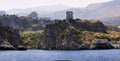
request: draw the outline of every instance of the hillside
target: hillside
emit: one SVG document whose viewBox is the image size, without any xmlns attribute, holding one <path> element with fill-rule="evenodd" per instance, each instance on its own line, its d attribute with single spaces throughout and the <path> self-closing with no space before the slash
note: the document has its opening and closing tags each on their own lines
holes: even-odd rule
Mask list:
<svg viewBox="0 0 120 61">
<path fill-rule="evenodd" d="M 103 20 L 102 22 L 107 25 L 118 26 L 120 26 L 120 16 L 116 16 L 118 17 L 111 17 L 100 19 Z"/>
</svg>

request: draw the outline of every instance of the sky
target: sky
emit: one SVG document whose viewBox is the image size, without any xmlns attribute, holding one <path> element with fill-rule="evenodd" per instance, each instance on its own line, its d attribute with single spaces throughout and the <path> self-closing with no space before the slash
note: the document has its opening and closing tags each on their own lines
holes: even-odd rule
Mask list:
<svg viewBox="0 0 120 61">
<path fill-rule="evenodd" d="M 112 0 L 0 0 L 0 10 L 4 10 L 17 9 L 22 9 L 35 7 L 44 6 L 44 5 L 47 6 L 52 5 L 61 4 L 72 7 L 83 7 L 81 8 L 88 6 L 89 4 L 96 3 L 105 2 L 110 1 Z"/>
</svg>

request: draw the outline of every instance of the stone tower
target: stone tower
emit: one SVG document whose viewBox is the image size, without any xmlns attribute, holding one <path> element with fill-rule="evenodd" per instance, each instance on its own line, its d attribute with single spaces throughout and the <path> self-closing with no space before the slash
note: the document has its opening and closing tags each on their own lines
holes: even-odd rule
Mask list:
<svg viewBox="0 0 120 61">
<path fill-rule="evenodd" d="M 70 21 L 68 20 L 73 19 L 73 12 L 71 11 L 67 11 L 66 14 L 66 21 Z"/>
</svg>

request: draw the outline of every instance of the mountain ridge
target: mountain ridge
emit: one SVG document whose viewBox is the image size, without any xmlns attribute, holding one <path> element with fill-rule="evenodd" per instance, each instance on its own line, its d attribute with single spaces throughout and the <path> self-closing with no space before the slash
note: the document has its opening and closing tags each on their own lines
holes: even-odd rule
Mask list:
<svg viewBox="0 0 120 61">
<path fill-rule="evenodd" d="M 53 19 L 65 19 L 66 17 L 66 13 L 65 15 L 66 11 L 73 11 L 74 13 L 74 18 L 87 19 L 98 19 L 104 22 L 105 21 L 109 22 L 109 19 L 115 17 L 113 18 L 120 17 L 119 12 L 120 14 L 120 3 L 119 5 L 120 1 L 118 0 L 113 0 L 111 1 L 100 3 L 96 3 L 88 5 L 86 8 L 76 8 L 65 6 L 60 4 L 60 5 L 59 4 L 55 6 L 54 5 L 52 6 L 43 6 L 43 9 L 37 8 L 39 7 L 35 8 L 31 8 L 19 10 L 12 10 L 6 12 L 7 14 L 12 14 L 9 12 L 13 11 L 12 12 L 13 15 L 15 13 L 16 15 L 21 16 L 26 16 L 32 12 L 32 11 L 36 11 L 38 13 L 39 17 L 49 17 Z M 56 7 L 58 7 L 60 9 L 53 8 Z M 61 6 L 62 7 L 59 7 L 57 6 Z M 116 24 L 115 21 L 114 23 Z M 117 26 L 119 25 L 118 23 Z M 17 11 L 19 12 L 16 12 Z"/>
<path fill-rule="evenodd" d="M 88 5 L 86 8 L 76 8 L 67 6 L 60 4 L 56 5 L 44 6 L 36 7 L 24 9 L 15 9 L 9 10 L 8 9 L 7 14 L 16 14 L 22 16 L 26 16 L 33 11 L 36 11 L 39 15 L 39 17 L 50 17 L 54 19 L 63 19 L 65 18 L 65 14 L 62 14 L 66 11 L 73 11 L 75 16 L 75 18 L 88 19 L 99 19 L 107 17 L 110 17 L 119 16 L 118 12 L 120 12 L 120 6 L 119 8 L 120 3 L 119 5 L 120 1 L 118 0 L 114 0 L 112 1 L 100 3 L 96 3 Z"/>
</svg>

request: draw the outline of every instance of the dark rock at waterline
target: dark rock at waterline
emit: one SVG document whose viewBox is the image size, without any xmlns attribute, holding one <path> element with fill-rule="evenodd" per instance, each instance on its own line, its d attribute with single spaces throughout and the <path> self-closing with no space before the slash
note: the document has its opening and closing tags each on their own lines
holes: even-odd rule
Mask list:
<svg viewBox="0 0 120 61">
<path fill-rule="evenodd" d="M 91 49 L 113 49 L 114 48 L 109 42 L 107 39 L 94 39 L 91 44 Z"/>
<path fill-rule="evenodd" d="M 90 48 L 91 44 L 92 43 L 84 43 L 80 46 L 80 50 L 87 50 L 92 49 Z"/>
<path fill-rule="evenodd" d="M 26 50 L 28 49 L 21 45 L 19 46 L 18 46 L 17 50 Z"/>
<path fill-rule="evenodd" d="M 111 42 L 110 42 L 112 46 L 114 46 L 115 49 L 120 49 L 120 41 L 113 41 Z"/>
</svg>

